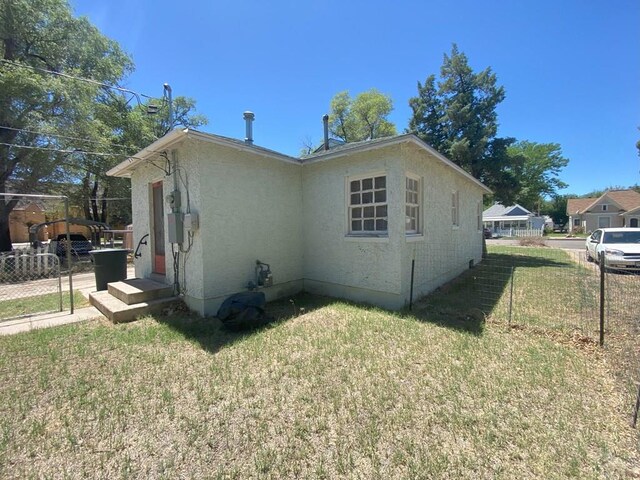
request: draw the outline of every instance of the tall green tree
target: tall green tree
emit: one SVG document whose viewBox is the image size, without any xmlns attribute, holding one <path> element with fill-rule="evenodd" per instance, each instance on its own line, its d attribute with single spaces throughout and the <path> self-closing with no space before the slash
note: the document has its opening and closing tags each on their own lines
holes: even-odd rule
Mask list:
<svg viewBox="0 0 640 480">
<path fill-rule="evenodd" d="M 105 176 L 107 170 L 161 136 L 176 125 L 195 127 L 207 123 L 205 118 L 194 113 L 195 101 L 181 96 L 174 99 L 174 124 L 168 122 L 167 103 L 159 99 L 153 101 L 160 109 L 155 116 L 147 116 L 147 104 L 141 105 L 127 94 L 79 79 L 84 78 L 109 86 L 116 86 L 124 76 L 133 71 L 133 63 L 116 42 L 105 37 L 85 18 L 74 18 L 66 0 L 0 0 L 0 108 L 0 193 L 10 189 L 13 193 L 60 193 L 69 195 L 75 204 L 82 207 L 88 220 L 125 222 L 130 216 L 129 201 L 110 202 L 109 198 L 130 198 L 130 185 L 126 180 Z M 0 252 L 12 249 L 8 218 L 18 199 L 14 197 L 5 201 L 0 199 Z M 96 155 L 87 152 L 101 152 L 109 155 Z M 60 185 L 72 185 L 61 191 Z M 69 154 L 53 150 L 74 151 Z M 51 191 L 52 184 L 57 186 L 58 190 Z"/>
<path fill-rule="evenodd" d="M 556 196 L 559 190 L 566 188 L 567 184 L 558 178 L 560 171 L 567 166 L 569 160 L 563 156 L 561 146 L 556 143 L 539 143 L 527 141 L 518 141 L 508 147 L 508 154 L 520 167 L 520 188 L 515 201 L 531 211 L 540 211 L 543 198 Z"/>
<path fill-rule="evenodd" d="M 542 205 L 541 212 L 544 215 L 549 215 L 552 219 L 554 223 L 564 229 L 569 219 L 567 212 L 567 200 L 575 197 L 568 195 L 553 195 L 550 200 L 545 200 Z"/>
<path fill-rule="evenodd" d="M 418 95 L 410 99 L 409 104 L 413 113 L 407 130 L 416 134 L 426 142 L 494 190 L 496 200 L 509 204 L 513 202 L 519 189 L 520 165 L 508 156 L 507 148 L 514 143 L 514 139 L 496 137 L 498 128 L 496 107 L 505 97 L 504 87 L 498 85 L 496 76 L 489 67 L 476 74 L 469 65 L 467 57 L 454 43 L 450 54 L 445 54 L 438 81 L 435 75 L 430 75 L 423 84 L 418 81 Z"/>
<path fill-rule="evenodd" d="M 387 119 L 393 108 L 393 103 L 391 98 L 374 89 L 358 94 L 353 100 L 347 91 L 340 92 L 333 97 L 330 104 L 329 126 L 330 132 L 333 136 L 346 142 L 360 141 L 389 136 L 396 134 L 396 126 Z"/>
<path fill-rule="evenodd" d="M 48 180 L 64 180 L 66 173 L 62 166 L 68 160 L 65 155 L 40 150 L 13 147 L 12 144 L 44 148 L 56 146 L 55 137 L 43 135 L 39 132 L 66 132 L 78 130 L 78 126 L 91 123 L 93 103 L 101 89 L 97 85 L 47 73 L 43 70 L 90 78 L 102 83 L 114 84 L 133 68 L 132 62 L 116 43 L 104 36 L 84 18 L 74 18 L 66 0 L 0 0 L 0 40 L 2 44 L 0 63 L 0 192 L 7 192 L 7 183 L 11 180 L 11 190 L 16 193 L 39 192 Z M 8 216 L 17 203 L 16 197 L 0 202 L 0 251 L 11 250 Z"/>
</svg>

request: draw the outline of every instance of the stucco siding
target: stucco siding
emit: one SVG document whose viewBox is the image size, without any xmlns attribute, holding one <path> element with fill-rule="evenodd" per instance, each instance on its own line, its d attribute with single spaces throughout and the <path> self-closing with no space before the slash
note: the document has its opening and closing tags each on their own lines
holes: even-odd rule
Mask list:
<svg viewBox="0 0 640 480">
<path fill-rule="evenodd" d="M 256 260 L 270 264 L 275 286 L 264 290 L 269 299 L 302 289 L 303 265 L 303 241 L 301 228 L 302 180 L 301 166 L 287 163 L 217 145 L 195 142 L 196 155 L 201 186 L 197 201 L 200 202 L 200 233 L 205 240 L 201 258 L 204 273 L 203 284 L 203 296 L 206 314 L 214 314 L 226 296 L 246 289 L 248 282 L 254 280 Z"/>
<path fill-rule="evenodd" d="M 402 238 L 399 233 L 404 227 L 404 218 L 400 201 L 402 182 L 399 157 L 396 149 L 388 148 L 332 160 L 305 165 L 303 169 L 303 212 L 305 288 L 310 291 L 340 296 L 340 292 L 348 292 L 357 287 L 359 294 L 353 299 L 391 306 L 397 302 L 387 300 L 400 295 L 400 251 Z M 388 212 L 388 235 L 381 238 L 368 238 L 348 236 L 347 188 L 350 177 L 386 175 Z"/>
<path fill-rule="evenodd" d="M 403 166 L 406 173 L 421 177 L 422 193 L 422 235 L 412 236 L 402 235 L 406 245 L 402 250 L 402 295 L 408 301 L 410 293 L 411 269 L 411 261 L 415 259 L 414 286 L 413 296 L 414 300 L 452 279 L 467 269 L 471 259 L 475 265 L 482 260 L 482 230 L 478 228 L 478 203 L 482 209 L 483 192 L 478 186 L 438 161 L 425 151 L 410 145 L 403 148 L 405 160 Z M 459 226 L 454 226 L 452 222 L 452 206 L 451 195 L 455 190 L 459 194 Z"/>
</svg>

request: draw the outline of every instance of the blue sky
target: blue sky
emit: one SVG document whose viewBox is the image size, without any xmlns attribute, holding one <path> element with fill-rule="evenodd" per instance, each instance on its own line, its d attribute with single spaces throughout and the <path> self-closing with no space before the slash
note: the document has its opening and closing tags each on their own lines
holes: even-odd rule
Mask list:
<svg viewBox="0 0 640 480">
<path fill-rule="evenodd" d="M 499 135 L 538 142 L 559 142 L 570 163 L 560 176 L 570 187 L 561 193 L 581 194 L 611 186 L 640 183 L 640 162 L 635 145 L 640 133 L 640 0 L 434 1 L 270 0 L 243 0 L 171 2 L 163 0 L 70 0 L 77 15 L 85 15 L 106 35 L 116 40 L 133 58 L 137 68 L 125 85 L 146 94 L 161 96 L 163 83 L 169 82 L 175 95 L 195 97 L 199 112 L 208 116 L 210 124 L 201 130 L 237 138 L 244 138 L 243 110 L 255 111 L 254 138 L 259 145 L 297 156 L 306 138 L 318 142 L 322 136 L 321 118 L 334 94 L 345 89 L 354 95 L 374 87 L 392 97 L 395 109 L 390 118 L 402 132 L 411 116 L 408 100 L 417 93 L 416 82 L 439 70 L 444 55 L 455 41 L 476 72 L 490 65 L 506 91 L 506 99 L 499 107 Z"/>
</svg>

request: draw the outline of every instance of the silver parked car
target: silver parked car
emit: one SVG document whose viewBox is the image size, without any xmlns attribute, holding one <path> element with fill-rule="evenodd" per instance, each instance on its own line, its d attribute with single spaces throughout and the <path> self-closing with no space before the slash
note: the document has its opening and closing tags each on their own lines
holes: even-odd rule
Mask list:
<svg viewBox="0 0 640 480">
<path fill-rule="evenodd" d="M 640 228 L 603 228 L 594 231 L 586 240 L 586 250 L 587 260 L 598 262 L 600 252 L 604 252 L 605 256 L 605 267 L 613 269 L 637 270 L 640 271 Z"/>
</svg>

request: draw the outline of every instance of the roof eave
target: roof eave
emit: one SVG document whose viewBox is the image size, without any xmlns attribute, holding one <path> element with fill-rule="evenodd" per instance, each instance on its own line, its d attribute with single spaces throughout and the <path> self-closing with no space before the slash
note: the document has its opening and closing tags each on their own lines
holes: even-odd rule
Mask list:
<svg viewBox="0 0 640 480">
<path fill-rule="evenodd" d="M 413 134 L 406 134 L 393 137 L 386 141 L 381 141 L 374 144 L 360 144 L 350 148 L 342 148 L 337 151 L 319 155 L 304 161 L 303 164 L 308 164 L 315 163 L 345 156 L 352 153 L 375 150 L 404 142 L 410 142 L 426 150 L 433 156 L 471 181 L 483 190 L 487 194 L 491 194 L 494 192 L 473 176 L 438 152 L 426 143 Z"/>
<path fill-rule="evenodd" d="M 174 130 L 154 142 L 140 151 L 106 172 L 108 176 L 121 177 L 128 178 L 139 165 L 152 156 L 182 140 L 188 133 L 188 129 L 182 129 L 180 130 Z"/>
</svg>

